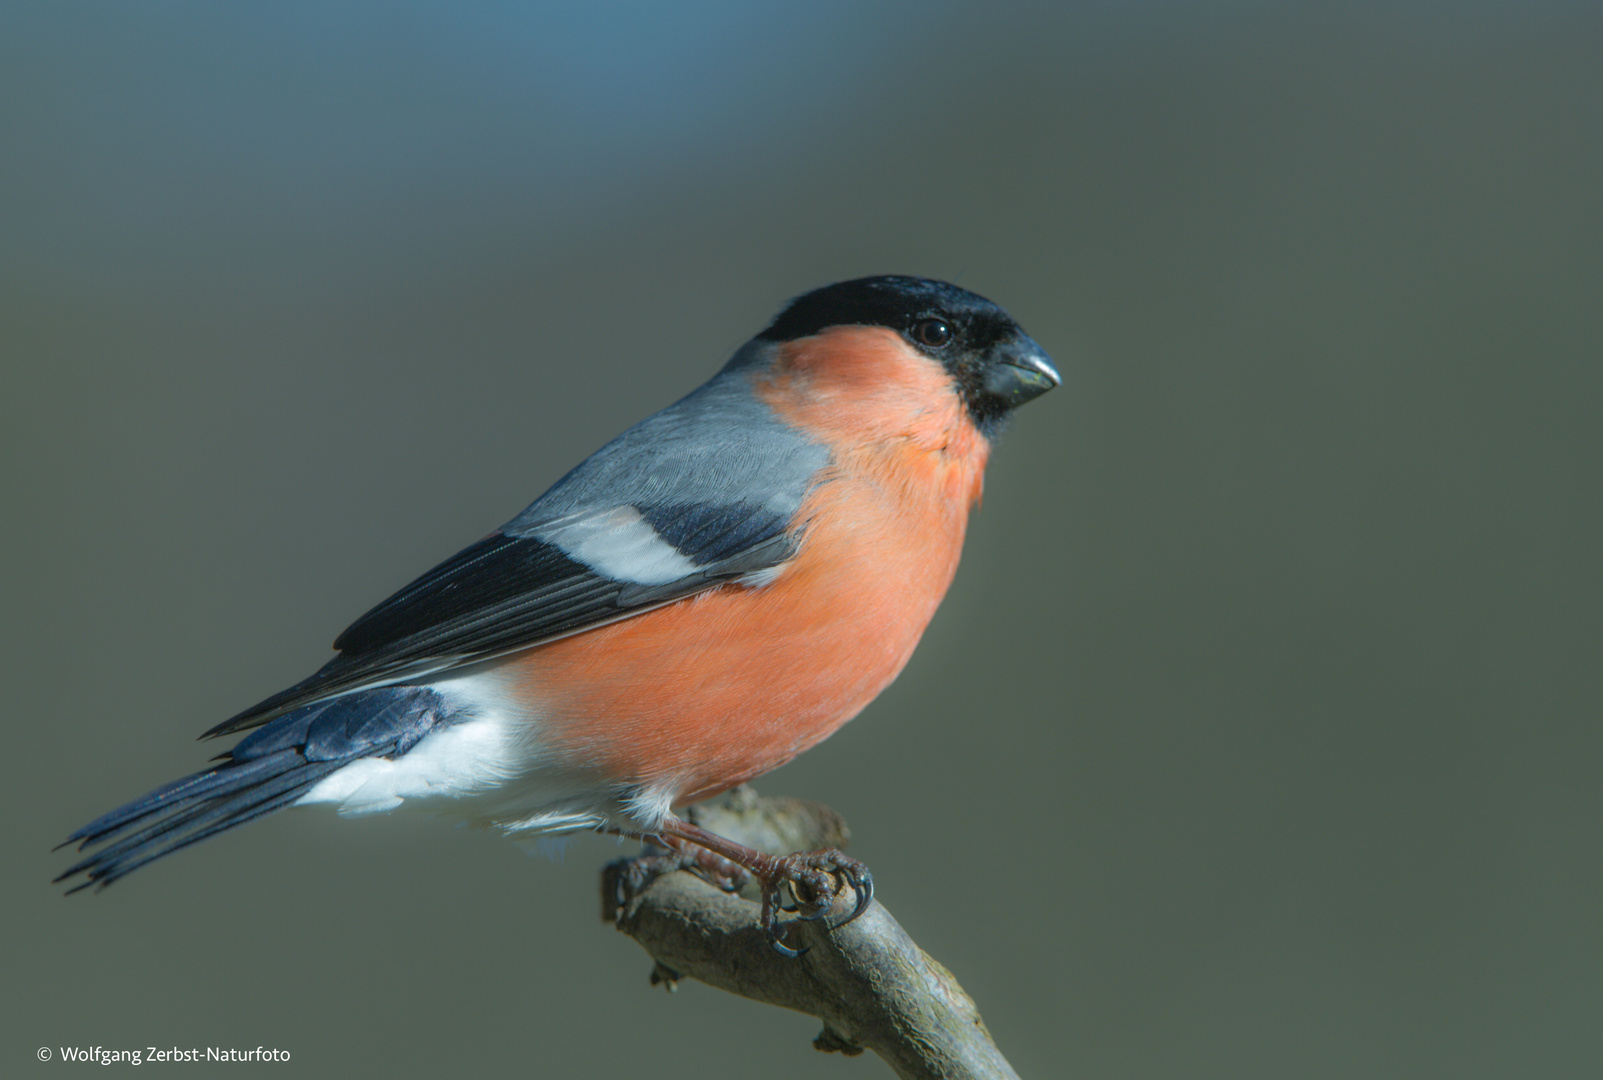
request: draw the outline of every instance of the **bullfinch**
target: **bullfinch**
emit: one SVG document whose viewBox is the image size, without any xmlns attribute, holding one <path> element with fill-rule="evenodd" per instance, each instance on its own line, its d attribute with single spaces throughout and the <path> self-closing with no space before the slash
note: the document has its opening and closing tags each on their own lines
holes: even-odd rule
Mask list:
<svg viewBox="0 0 1603 1080">
<path fill-rule="evenodd" d="M 435 567 L 362 616 L 335 640 L 336 655 L 312 675 L 210 729 L 206 738 L 249 732 L 209 768 L 164 786 L 81 827 L 67 839 L 88 853 L 55 880 L 104 886 L 165 855 L 290 805 L 330 804 L 344 814 L 368 814 L 413 803 L 516 834 L 603 830 L 640 838 L 761 883 L 765 929 L 778 945 L 774 914 L 780 888 L 816 897 L 834 874 L 855 889 L 859 914 L 872 894 L 867 868 L 835 851 L 770 857 L 695 826 L 674 811 L 783 765 L 855 716 L 900 673 L 952 580 L 993 439 L 1012 409 L 1060 383 L 1048 356 L 999 306 L 954 285 L 907 276 L 877 276 L 830 285 L 796 299 L 699 389 L 614 438 L 498 530 Z"/>
</svg>

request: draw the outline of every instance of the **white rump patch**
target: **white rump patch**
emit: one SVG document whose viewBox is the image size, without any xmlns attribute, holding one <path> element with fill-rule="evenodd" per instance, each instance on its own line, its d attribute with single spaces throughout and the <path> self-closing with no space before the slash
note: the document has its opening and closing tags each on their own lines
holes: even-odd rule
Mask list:
<svg viewBox="0 0 1603 1080">
<path fill-rule="evenodd" d="M 535 530 L 534 537 L 561 549 L 564 553 L 612 579 L 647 585 L 659 585 L 679 580 L 696 572 L 697 566 L 655 530 L 633 506 L 623 506 L 608 511 L 590 512 L 561 519 Z"/>
<path fill-rule="evenodd" d="M 342 814 L 359 815 L 393 810 L 409 798 L 460 798 L 480 794 L 501 786 L 520 771 L 521 761 L 502 716 L 493 713 L 433 731 L 399 758 L 361 758 L 325 777 L 298 800 L 296 804 L 335 803 Z"/>
</svg>

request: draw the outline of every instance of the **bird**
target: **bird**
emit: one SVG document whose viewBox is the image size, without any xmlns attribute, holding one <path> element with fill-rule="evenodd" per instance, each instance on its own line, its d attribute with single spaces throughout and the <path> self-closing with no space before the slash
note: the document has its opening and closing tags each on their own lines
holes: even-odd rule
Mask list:
<svg viewBox="0 0 1603 1080">
<path fill-rule="evenodd" d="M 992 445 L 1015 408 L 1061 384 L 1050 357 L 1001 307 L 956 285 L 925 278 L 884 274 L 831 284 L 795 298 L 704 385 L 611 440 L 504 525 L 427 572 L 357 619 L 334 641 L 335 656 L 312 675 L 209 729 L 203 739 L 245 734 L 207 768 L 161 787 L 76 829 L 63 844 L 86 854 L 54 880 L 103 888 L 159 858 L 289 806 L 331 805 L 348 816 L 419 806 L 518 836 L 599 830 L 647 840 L 731 887 L 753 877 L 761 884 L 763 928 L 780 952 L 781 888 L 811 898 L 804 917 L 822 917 L 822 895 L 838 876 L 856 892 L 855 919 L 873 896 L 868 868 L 836 851 L 769 856 L 694 825 L 675 811 L 775 769 L 827 737 L 868 705 L 902 670 L 952 582 Z"/>
</svg>

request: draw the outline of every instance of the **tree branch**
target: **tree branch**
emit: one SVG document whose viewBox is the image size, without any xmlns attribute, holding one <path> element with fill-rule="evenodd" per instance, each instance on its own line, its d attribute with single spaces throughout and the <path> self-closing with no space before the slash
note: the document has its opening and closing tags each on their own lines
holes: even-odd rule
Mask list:
<svg viewBox="0 0 1603 1080">
<path fill-rule="evenodd" d="M 807 950 L 800 958 L 783 957 L 771 947 L 759 924 L 759 905 L 750 899 L 723 891 L 687 871 L 664 874 L 630 897 L 619 893 L 628 860 L 609 865 L 602 874 L 603 917 L 637 941 L 656 961 L 653 983 L 689 977 L 742 996 L 806 1013 L 822 1020 L 825 1028 L 813 1043 L 818 1049 L 854 1054 L 873 1049 L 905 1080 L 989 1080 L 1018 1077 L 991 1040 L 975 1004 L 943 966 L 923 952 L 877 901 L 849 925 L 831 931 L 820 922 L 791 922 L 787 929 L 787 943 Z M 849 834 L 842 819 L 827 807 L 795 799 L 762 798 L 745 786 L 691 809 L 689 816 L 696 825 L 773 854 L 844 846 Z M 853 897 L 837 896 L 834 920 L 845 916 Z"/>
</svg>

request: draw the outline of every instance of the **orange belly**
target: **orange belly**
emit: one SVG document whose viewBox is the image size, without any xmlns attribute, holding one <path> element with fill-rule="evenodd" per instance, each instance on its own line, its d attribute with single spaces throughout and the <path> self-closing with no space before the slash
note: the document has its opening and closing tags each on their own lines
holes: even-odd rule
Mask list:
<svg viewBox="0 0 1603 1080">
<path fill-rule="evenodd" d="M 801 515 L 809 522 L 801 551 L 771 584 L 755 588 L 731 584 L 640 616 L 530 650 L 507 662 L 519 696 L 537 706 L 539 743 L 567 766 L 601 772 L 609 781 L 668 792 L 676 804 L 696 801 L 777 767 L 826 737 L 865 707 L 903 669 L 956 570 L 976 474 L 947 478 L 966 490 L 898 483 L 888 489 L 869 476 L 833 479 L 820 488 Z"/>
</svg>

